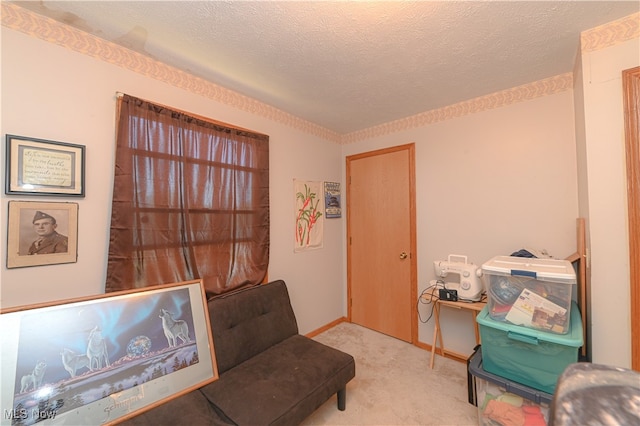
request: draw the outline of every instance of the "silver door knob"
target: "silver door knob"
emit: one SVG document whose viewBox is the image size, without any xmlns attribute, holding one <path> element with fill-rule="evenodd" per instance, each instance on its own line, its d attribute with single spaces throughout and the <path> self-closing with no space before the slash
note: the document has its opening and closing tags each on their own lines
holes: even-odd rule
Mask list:
<svg viewBox="0 0 640 426">
<path fill-rule="evenodd" d="M 402 252 L 400 255 L 400 259 L 406 259 L 408 256 L 406 252 Z"/>
</svg>

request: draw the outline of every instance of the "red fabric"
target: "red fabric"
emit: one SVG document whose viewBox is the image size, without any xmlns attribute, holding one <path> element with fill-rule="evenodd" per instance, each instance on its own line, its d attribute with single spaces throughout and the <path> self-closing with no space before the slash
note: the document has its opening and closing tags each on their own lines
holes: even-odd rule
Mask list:
<svg viewBox="0 0 640 426">
<path fill-rule="evenodd" d="M 524 426 L 525 422 L 525 416 L 520 407 L 516 407 L 508 403 L 496 400 L 490 400 L 485 408 L 484 415 L 485 416 L 497 422 L 503 426 Z"/>
</svg>

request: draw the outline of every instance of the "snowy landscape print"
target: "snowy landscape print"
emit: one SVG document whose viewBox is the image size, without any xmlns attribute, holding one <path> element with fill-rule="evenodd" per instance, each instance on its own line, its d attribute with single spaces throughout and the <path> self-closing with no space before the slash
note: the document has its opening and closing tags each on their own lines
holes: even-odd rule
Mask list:
<svg viewBox="0 0 640 426">
<path fill-rule="evenodd" d="M 20 325 L 12 418 L 13 425 L 29 425 L 83 406 L 198 363 L 199 359 L 194 330 L 193 317 L 188 289 L 182 288 L 156 293 L 135 293 L 122 298 L 98 300 L 88 303 L 54 309 L 44 314 L 23 315 Z"/>
</svg>

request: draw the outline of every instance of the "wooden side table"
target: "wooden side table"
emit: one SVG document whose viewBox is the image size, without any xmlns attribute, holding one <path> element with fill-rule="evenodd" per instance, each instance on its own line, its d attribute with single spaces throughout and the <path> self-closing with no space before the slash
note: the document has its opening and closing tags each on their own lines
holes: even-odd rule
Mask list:
<svg viewBox="0 0 640 426">
<path fill-rule="evenodd" d="M 486 305 L 486 301 L 475 302 L 447 301 L 438 299 L 434 302 L 435 316 L 435 322 L 431 352 L 430 368 L 433 369 L 435 359 L 435 355 L 438 339 L 440 343 L 440 355 L 444 356 L 444 345 L 441 330 L 439 316 L 441 306 L 445 306 L 450 308 L 469 311 L 472 315 L 472 319 L 474 326 L 476 340 L 476 344 L 480 344 L 480 337 L 478 325 L 475 319 L 477 315 Z"/>
</svg>

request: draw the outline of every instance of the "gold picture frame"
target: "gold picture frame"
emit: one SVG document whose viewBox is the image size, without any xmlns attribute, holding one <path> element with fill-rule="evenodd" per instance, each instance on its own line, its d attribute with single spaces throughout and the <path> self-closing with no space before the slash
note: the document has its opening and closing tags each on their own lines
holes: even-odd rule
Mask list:
<svg viewBox="0 0 640 426">
<path fill-rule="evenodd" d="M 32 425 L 44 420 L 46 424 L 113 425 L 218 379 L 218 373 L 205 293 L 202 280 L 193 280 L 95 296 L 15 308 L 0 311 L 1 344 L 0 363 L 3 378 L 0 391 L 1 425 Z"/>
<path fill-rule="evenodd" d="M 61 142 L 26 137 L 6 134 L 6 167 L 5 194 L 85 197 L 85 146 Z"/>
<path fill-rule="evenodd" d="M 78 204 L 67 202 L 47 202 L 9 201 L 8 227 L 7 234 L 7 268 L 13 268 L 70 263 L 77 263 L 78 247 Z"/>
</svg>

